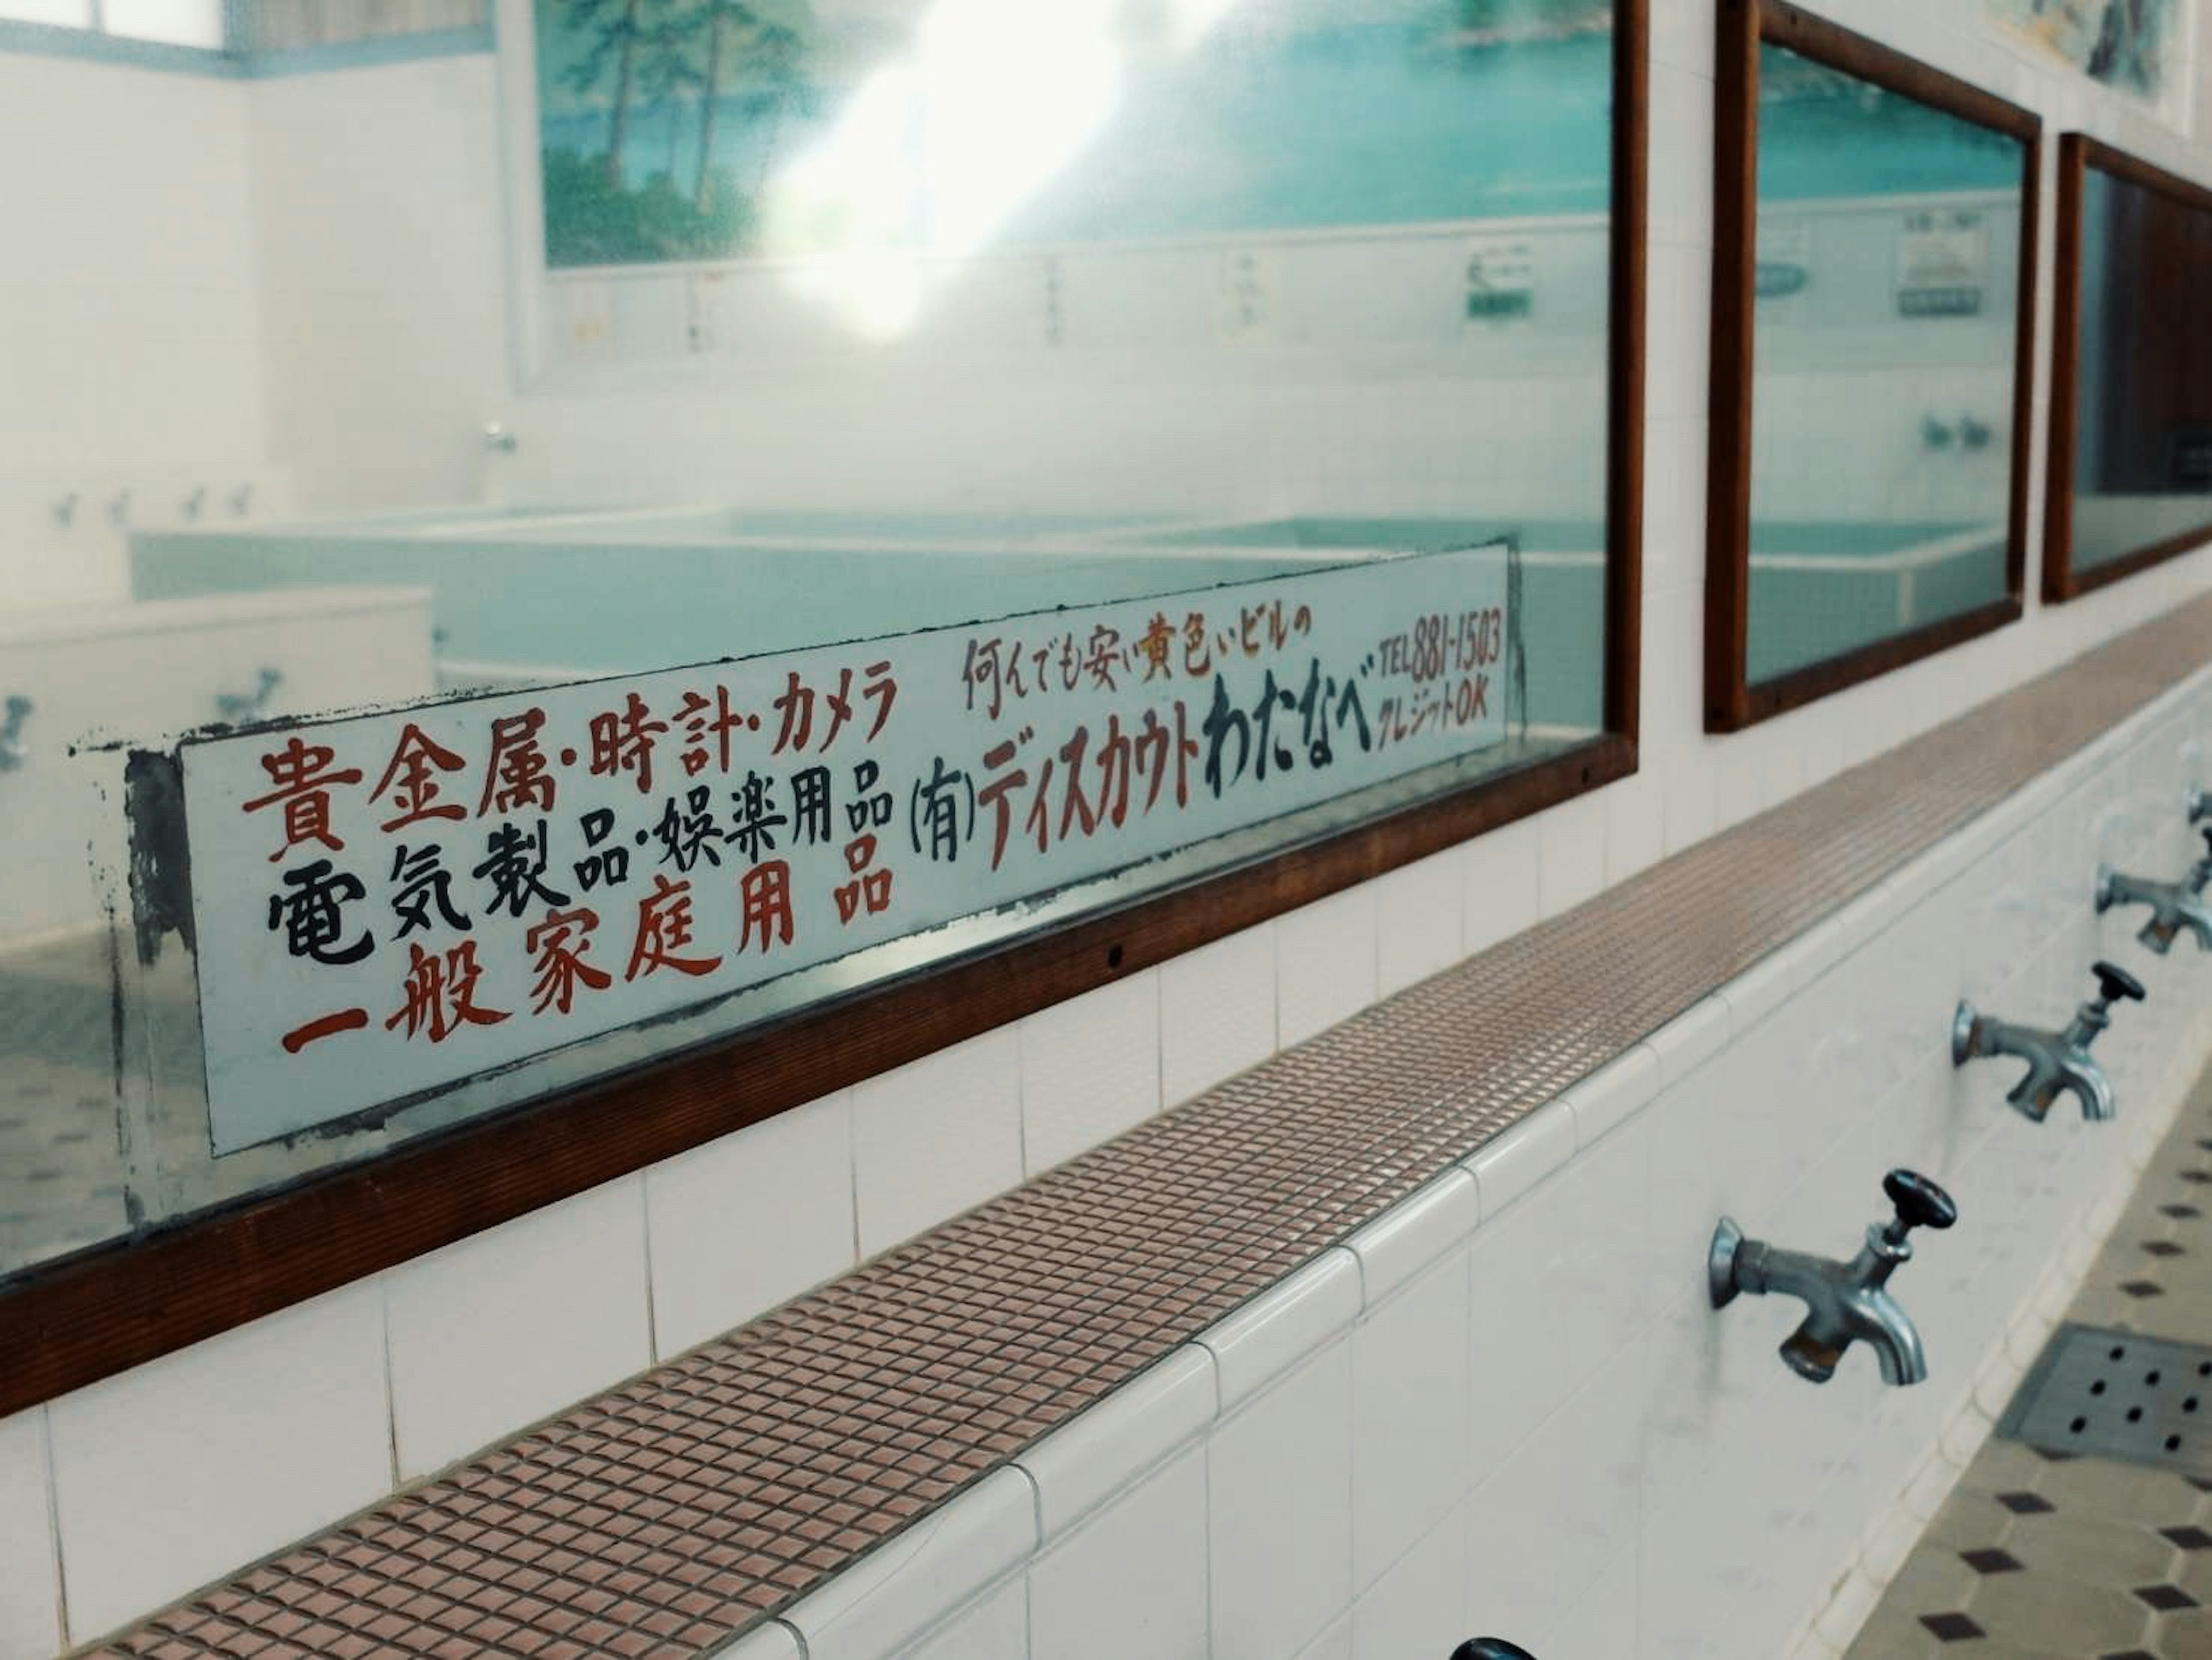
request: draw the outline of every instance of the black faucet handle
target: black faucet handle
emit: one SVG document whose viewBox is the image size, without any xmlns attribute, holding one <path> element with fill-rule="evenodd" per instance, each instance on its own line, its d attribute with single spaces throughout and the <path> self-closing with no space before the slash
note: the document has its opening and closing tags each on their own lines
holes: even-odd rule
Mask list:
<svg viewBox="0 0 2212 1660">
<path fill-rule="evenodd" d="M 2097 980 L 2102 997 L 2107 1003 L 2124 999 L 2143 1001 L 2148 994 L 2142 982 L 2130 973 L 2106 961 L 2100 960 L 2092 964 L 2092 971 Z"/>
<path fill-rule="evenodd" d="M 1528 1651 L 1507 1640 L 1492 1637 L 1469 1639 L 1453 1651 L 1450 1660 L 1535 1660 Z"/>
<path fill-rule="evenodd" d="M 2212 824 L 2206 824 L 2201 827 L 2200 833 L 2206 843 L 2208 856 L 2212 856 Z"/>
<path fill-rule="evenodd" d="M 1900 1168 L 1891 1171 L 1884 1178 L 1883 1189 L 1895 1208 L 1898 1225 L 1895 1237 L 1901 1241 L 1904 1231 L 1917 1225 L 1939 1230 L 1949 1229 L 1957 1221 L 1957 1207 L 1948 1194 L 1934 1181 L 1912 1171 Z"/>
</svg>

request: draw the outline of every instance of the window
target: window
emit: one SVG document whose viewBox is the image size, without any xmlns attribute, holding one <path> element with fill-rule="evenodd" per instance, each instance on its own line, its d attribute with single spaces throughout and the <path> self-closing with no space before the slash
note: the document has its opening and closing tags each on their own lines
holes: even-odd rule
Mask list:
<svg viewBox="0 0 2212 1660">
<path fill-rule="evenodd" d="M 2212 534 L 2212 324 L 2203 299 L 2212 289 L 2212 192 L 2079 134 L 2065 134 L 2060 144 L 2057 299 L 2045 573 L 2046 598 L 2067 599 L 2194 547 Z"/>
<path fill-rule="evenodd" d="M 133 40 L 221 51 L 225 45 L 224 21 L 225 0 L 0 0 L 0 22 L 13 21 L 95 32 L 120 40 Z"/>
<path fill-rule="evenodd" d="M 1708 729 L 1735 730 L 1998 626 L 2020 615 L 2032 339 L 2037 119 L 2018 108 L 1792 8 L 1744 0 L 1724 9 L 1717 151 L 1706 680 Z"/>
</svg>

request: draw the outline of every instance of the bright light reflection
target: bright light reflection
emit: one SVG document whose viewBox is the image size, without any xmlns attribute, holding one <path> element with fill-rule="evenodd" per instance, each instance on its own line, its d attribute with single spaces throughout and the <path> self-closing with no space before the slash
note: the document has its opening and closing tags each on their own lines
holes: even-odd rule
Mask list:
<svg viewBox="0 0 2212 1660">
<path fill-rule="evenodd" d="M 915 58 L 878 71 L 859 88 L 834 131 L 773 181 L 767 200 L 768 246 L 830 256 L 805 261 L 796 281 L 841 312 L 855 331 L 874 339 L 893 338 L 913 327 L 932 285 L 948 279 L 957 261 L 981 248 L 1012 211 L 1055 175 L 1105 124 L 1115 104 L 1126 52 L 1127 0 L 939 0 L 918 27 Z M 1194 47 L 1238 0 L 1170 0 L 1154 39 L 1180 52 Z"/>
</svg>

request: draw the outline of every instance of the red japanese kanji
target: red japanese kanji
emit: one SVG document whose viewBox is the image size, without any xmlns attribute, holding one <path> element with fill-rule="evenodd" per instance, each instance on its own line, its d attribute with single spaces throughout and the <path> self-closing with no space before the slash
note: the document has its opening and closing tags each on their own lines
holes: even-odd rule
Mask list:
<svg viewBox="0 0 2212 1660">
<path fill-rule="evenodd" d="M 268 794 L 243 804 L 241 811 L 252 812 L 280 802 L 283 806 L 285 842 L 270 859 L 279 862 L 291 848 L 312 840 L 336 851 L 345 845 L 331 829 L 330 794 L 332 787 L 360 783 L 364 775 L 357 769 L 334 769 L 335 751 L 331 747 L 307 744 L 295 733 L 283 750 L 258 758 L 275 787 Z"/>
<path fill-rule="evenodd" d="M 550 909 L 542 921 L 532 926 L 526 936 L 525 949 L 536 958 L 532 971 L 538 976 L 533 989 L 533 1014 L 541 1014 L 552 1006 L 563 1015 L 570 1013 L 578 984 L 601 991 L 611 985 L 611 976 L 584 961 L 599 920 L 596 913 L 583 906 L 567 910 Z"/>
<path fill-rule="evenodd" d="M 732 766 L 732 734 L 748 725 L 746 718 L 732 709 L 727 687 L 717 684 L 712 702 L 696 691 L 686 691 L 673 717 L 684 728 L 687 745 L 679 757 L 686 776 L 696 776 L 708 766 L 710 760 L 709 739 L 713 742 L 712 753 L 720 772 L 728 774 Z"/>
<path fill-rule="evenodd" d="M 554 810 L 557 782 L 539 745 L 538 734 L 547 719 L 543 708 L 532 708 L 511 715 L 495 718 L 490 727 L 491 751 L 477 814 L 479 818 L 495 812 L 505 817 L 529 808 L 543 812 Z"/>
<path fill-rule="evenodd" d="M 396 815 L 381 824 L 381 830 L 390 832 L 427 819 L 465 819 L 465 809 L 458 803 L 436 804 L 442 789 L 438 775 L 462 770 L 465 765 L 461 757 L 435 742 L 411 721 L 404 727 L 388 764 L 370 797 L 372 803 L 389 796 Z"/>
<path fill-rule="evenodd" d="M 626 772 L 635 773 L 639 793 L 650 794 L 652 784 L 652 756 L 655 737 L 668 731 L 667 722 L 650 719 L 648 708 L 638 693 L 631 691 L 622 711 L 610 711 L 592 717 L 589 725 L 591 741 L 590 772 L 594 775 L 617 776 Z"/>
<path fill-rule="evenodd" d="M 720 966 L 722 957 L 691 958 L 676 954 L 693 941 L 692 893 L 690 880 L 672 880 L 665 873 L 654 873 L 655 890 L 639 899 L 636 935 L 624 979 L 629 982 L 665 967 L 690 976 L 707 975 Z"/>
<path fill-rule="evenodd" d="M 482 971 L 476 959 L 474 940 L 465 940 L 441 955 L 426 951 L 421 944 L 410 942 L 410 961 L 404 987 L 403 1006 L 386 1019 L 386 1031 L 404 1025 L 407 1040 L 426 1033 L 433 1043 L 441 1043 L 464 1025 L 495 1025 L 510 1018 L 509 1012 L 483 1008 L 473 1001 Z"/>
<path fill-rule="evenodd" d="M 1158 678 L 1171 678 L 1170 656 L 1176 632 L 1163 613 L 1156 613 L 1138 644 L 1146 662 L 1145 682 Z"/>
<path fill-rule="evenodd" d="M 742 926 L 738 949 L 741 954 L 751 943 L 757 926 L 763 954 L 771 952 L 776 944 L 791 945 L 793 933 L 789 863 L 782 860 L 770 860 L 751 867 L 741 879 Z"/>
<path fill-rule="evenodd" d="M 872 834 L 863 834 L 846 847 L 844 853 L 848 870 L 855 879 L 832 890 L 841 923 L 848 926 L 863 909 L 871 915 L 889 909 L 894 875 L 890 869 L 869 869 L 878 848 L 878 838 Z"/>
</svg>

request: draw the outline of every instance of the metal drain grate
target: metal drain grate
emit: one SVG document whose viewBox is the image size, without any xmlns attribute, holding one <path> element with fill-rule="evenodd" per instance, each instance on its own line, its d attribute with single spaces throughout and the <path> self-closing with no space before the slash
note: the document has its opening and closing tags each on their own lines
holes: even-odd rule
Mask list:
<svg viewBox="0 0 2212 1660">
<path fill-rule="evenodd" d="M 2025 1381 L 1997 1427 L 1997 1433 L 2045 1450 L 2104 1457 L 2172 1469 L 2179 1474 L 2212 1478 L 2212 1348 L 2148 1338 L 2137 1334 L 2067 1324 L 2059 1329 Z"/>
</svg>

